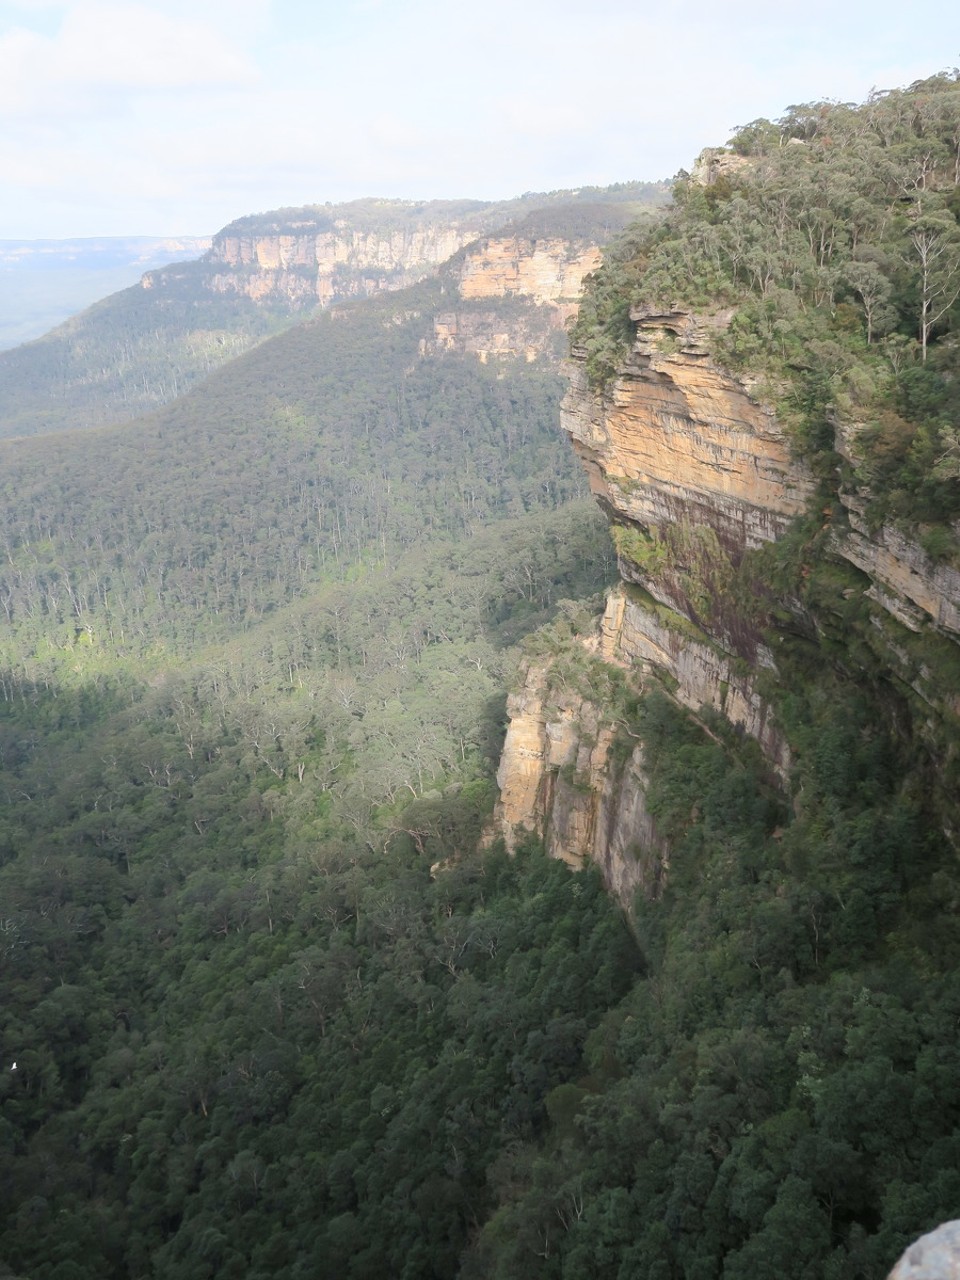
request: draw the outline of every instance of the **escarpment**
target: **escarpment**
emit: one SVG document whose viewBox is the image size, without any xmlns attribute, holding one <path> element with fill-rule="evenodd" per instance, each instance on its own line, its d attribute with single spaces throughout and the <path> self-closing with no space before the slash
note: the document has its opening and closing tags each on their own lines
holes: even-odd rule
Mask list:
<svg viewBox="0 0 960 1280">
<path fill-rule="evenodd" d="M 214 292 L 240 294 L 261 305 L 283 299 L 293 310 L 328 306 L 348 298 L 403 288 L 436 273 L 444 263 L 444 280 L 452 304 L 435 315 L 433 339 L 423 342 L 423 354 L 472 354 L 484 362 L 496 357 L 518 357 L 531 361 L 542 355 L 560 357 L 568 322 L 575 316 L 585 277 L 600 265 L 600 246 L 589 236 L 575 237 L 496 234 L 476 238 L 475 220 L 368 231 L 339 218 L 328 231 L 308 228 L 283 234 L 220 234 L 208 256 L 213 268 L 207 287 Z"/>
<path fill-rule="evenodd" d="M 744 386 L 720 369 L 708 356 L 708 323 L 684 313 L 661 314 L 634 309 L 637 339 L 608 395 L 592 395 L 582 360 L 574 359 L 571 366 L 571 388 L 565 402 L 562 423 L 586 469 L 592 489 L 613 517 L 654 532 L 682 522 L 711 528 L 733 556 L 777 537 L 804 508 L 813 490 L 810 475 L 792 459 L 788 443 L 772 411 L 754 400 Z"/>
<path fill-rule="evenodd" d="M 600 262 L 599 247 L 636 214 L 643 184 L 594 203 L 570 192 L 525 197 L 493 205 L 480 201 L 359 200 L 342 205 L 307 206 L 240 218 L 219 232 L 204 257 L 147 272 L 138 284 L 107 299 L 30 345 L 0 354 L 0 392 L 5 406 L 0 435 L 9 436 L 110 425 L 168 403 L 245 351 L 328 308 L 407 290 L 422 292 L 408 307 L 431 310 L 420 355 L 560 361 L 565 351 L 567 322 L 575 315 L 584 279 Z"/>
<path fill-rule="evenodd" d="M 340 220 L 327 230 L 317 231 L 311 228 L 282 234 L 219 234 L 208 256 L 211 267 L 207 286 L 212 292 L 241 294 L 256 302 L 282 298 L 293 308 L 324 306 L 346 298 L 368 296 L 387 289 L 398 289 L 424 279 L 477 234 L 473 226 L 457 223 L 365 230 Z"/>
<path fill-rule="evenodd" d="M 943 798 L 949 790 L 960 697 L 936 678 L 938 657 L 949 658 L 960 630 L 960 572 L 930 558 L 916 536 L 890 523 L 871 528 L 862 492 L 840 485 L 828 504 L 809 465 L 798 457 L 776 412 L 711 356 L 710 331 L 729 319 L 634 308 L 635 340 L 612 383 L 599 388 L 590 384 L 583 351 L 574 350 L 561 420 L 612 528 L 622 583 L 609 594 L 598 633 L 580 642 L 587 660 L 619 668 L 637 692 L 655 683 L 693 716 L 715 712 L 759 746 L 773 779 L 788 792 L 793 758 L 772 694 L 790 678 L 783 656 L 798 642 L 823 648 L 823 661 L 848 671 L 863 662 L 879 695 L 915 708 L 916 735 L 927 747 Z M 498 780 L 502 789 L 497 822 L 510 845 L 525 828 L 543 835 L 550 853 L 572 863 L 588 859 L 600 865 L 608 885 L 628 906 L 637 890 L 655 896 L 669 867 L 670 850 L 645 802 L 644 743 L 628 737 L 616 711 L 565 674 L 559 659 L 529 662 L 522 687 L 509 701 L 510 721 Z"/>
<path fill-rule="evenodd" d="M 436 209 L 399 201 L 332 207 L 329 212 L 290 211 L 291 216 L 244 219 L 219 231 L 202 263 L 203 288 L 212 295 L 244 298 L 256 304 L 300 311 L 409 286 L 437 273 L 443 264 L 451 263 L 447 274 L 454 293 L 463 303 L 522 298 L 549 309 L 552 328 L 561 328 L 575 313 L 585 276 L 600 264 L 599 241 L 609 226 L 585 229 L 573 235 L 497 230 L 508 218 L 506 210 L 467 209 L 456 212 L 442 204 Z M 178 278 L 176 271 L 156 271 L 143 276 L 143 289 L 162 289 Z"/>
<path fill-rule="evenodd" d="M 590 239 L 505 235 L 481 238 L 466 248 L 449 268 L 457 303 L 435 315 L 433 342 L 424 342 L 424 351 L 475 354 L 483 363 L 496 356 L 518 357 L 531 361 L 542 355 L 557 357 L 565 350 L 567 323 L 576 316 L 585 278 L 601 263 L 600 247 Z"/>
</svg>

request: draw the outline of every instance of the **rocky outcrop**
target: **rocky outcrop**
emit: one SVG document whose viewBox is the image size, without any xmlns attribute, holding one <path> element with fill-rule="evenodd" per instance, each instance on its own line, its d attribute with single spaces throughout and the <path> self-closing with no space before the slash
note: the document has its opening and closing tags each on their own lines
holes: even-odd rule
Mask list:
<svg viewBox="0 0 960 1280">
<path fill-rule="evenodd" d="M 669 863 L 669 849 L 648 809 L 644 746 L 605 706 L 584 695 L 551 662 L 528 665 L 520 688 L 508 698 L 508 728 L 497 778 L 501 791 L 494 822 L 511 849 L 521 831 L 529 830 L 542 836 L 549 854 L 577 867 L 588 861 L 599 867 L 608 888 L 629 909 L 637 890 L 653 897 L 660 891 Z M 589 657 L 626 669 L 635 688 L 641 689 L 650 675 L 668 681 L 678 701 L 695 714 L 706 706 L 725 715 L 738 730 L 757 739 L 774 772 L 786 780 L 790 762 L 788 746 L 769 708 L 756 689 L 754 675 L 702 633 L 696 634 L 686 620 L 624 584 L 609 594 L 598 635 L 582 642 Z M 761 664 L 772 668 L 772 657 L 764 651 Z"/>
<path fill-rule="evenodd" d="M 908 1247 L 890 1275 L 889 1280 L 960 1280 L 960 1221 L 952 1221 L 943 1224 L 935 1230 L 925 1235 Z"/>
<path fill-rule="evenodd" d="M 576 314 L 585 276 L 600 264 L 600 248 L 588 238 L 536 237 L 517 235 L 487 236 L 477 240 L 476 219 L 400 226 L 376 231 L 355 228 L 345 219 L 335 219 L 326 228 L 309 221 L 284 231 L 225 231 L 216 237 L 203 265 L 203 287 L 212 294 L 239 295 L 261 305 L 295 311 L 324 307 L 345 299 L 399 289 L 434 274 L 446 262 L 450 291 L 460 305 L 437 316 L 433 342 L 424 342 L 424 354 L 451 352 L 476 355 L 481 361 L 500 356 L 520 357 L 529 361 L 545 354 L 559 358 L 568 323 Z M 170 285 L 171 273 L 151 272 L 142 277 L 142 288 L 152 289 Z"/>
<path fill-rule="evenodd" d="M 786 779 L 790 762 L 786 741 L 757 687 L 757 672 L 774 668 L 773 656 L 757 635 L 737 628 L 716 608 L 705 611 L 701 588 L 711 574 L 729 574 L 746 552 L 778 537 L 805 507 L 813 491 L 812 477 L 791 458 L 787 441 L 773 414 L 709 358 L 706 323 L 682 313 L 636 312 L 637 340 L 614 386 L 603 395 L 590 389 L 583 363 L 574 358 L 561 421 L 587 471 L 592 490 L 615 522 L 637 532 L 651 548 L 650 564 L 621 555 L 621 573 L 627 581 L 609 595 L 593 653 L 599 659 L 627 670 L 638 688 L 653 674 L 667 683 L 677 701 L 695 713 L 705 706 L 725 715 L 740 731 L 756 739 L 775 774 Z M 510 722 L 498 779 L 502 792 L 497 818 L 509 845 L 521 826 L 542 833 L 549 852 L 573 864 L 586 858 L 598 864 L 610 889 L 627 905 L 635 892 L 657 893 L 669 861 L 669 852 L 646 807 L 642 741 L 613 756 L 612 747 L 626 729 L 604 721 L 605 710 L 557 687 L 548 667 L 530 667 L 523 687 L 508 703 Z M 668 566 L 660 552 L 669 545 L 675 562 Z"/>
<path fill-rule="evenodd" d="M 514 311 L 508 314 L 500 310 L 469 310 L 465 308 L 440 313 L 434 318 L 434 339 L 422 341 L 422 354 L 452 353 L 476 355 L 482 364 L 496 357 L 522 358 L 529 363 L 543 355 L 554 356 L 559 362 L 566 347 L 566 334 L 558 308 L 532 307 L 522 311 Z"/>
<path fill-rule="evenodd" d="M 815 494 L 813 476 L 795 457 L 775 414 L 754 395 L 749 384 L 725 372 L 710 356 L 709 329 L 728 319 L 635 309 L 636 341 L 612 386 L 600 390 L 590 387 L 582 354 L 575 352 L 561 418 L 597 497 L 614 522 L 623 584 L 610 594 L 594 650 L 597 658 L 625 669 L 638 687 L 655 673 L 679 703 L 695 714 L 704 706 L 722 714 L 739 730 L 757 741 L 773 773 L 786 781 L 791 766 L 787 742 L 761 692 L 764 677 L 776 676 L 776 661 L 759 624 L 732 591 L 749 553 L 782 536 Z M 626 766 L 611 770 L 610 744 L 617 735 L 603 708 L 559 696 L 548 670 L 529 669 L 524 687 L 510 704 L 511 722 L 499 778 L 502 796 L 498 819 L 509 842 L 520 825 L 542 832 L 550 852 L 571 862 L 588 858 L 602 866 L 608 884 L 626 901 L 635 889 L 655 889 L 669 856 L 644 807 L 643 743 L 632 745 Z M 952 565 L 933 562 L 916 540 L 896 527 L 869 528 L 861 495 L 841 492 L 842 509 L 823 511 L 828 554 L 858 570 L 855 580 L 837 586 L 839 600 L 863 599 L 868 639 L 903 692 L 920 697 L 931 742 L 937 741 L 937 717 L 957 715 L 956 697 L 933 688 L 923 658 L 904 646 L 902 626 L 942 643 L 960 635 L 960 574 Z M 793 599 L 778 605 L 812 636 L 822 626 Z"/>
<path fill-rule="evenodd" d="M 464 256 L 459 272 L 459 293 L 464 300 L 515 297 L 527 298 L 536 303 L 566 306 L 565 318 L 575 314 L 585 276 L 600 266 L 601 254 L 597 244 L 574 244 L 562 238 L 535 239 L 519 236 L 481 238 Z"/>
<path fill-rule="evenodd" d="M 892 525 L 884 525 L 873 531 L 869 529 L 864 514 L 864 503 L 854 494 L 842 493 L 841 497 L 848 519 L 848 528 L 837 534 L 832 541 L 832 550 L 868 575 L 872 581 L 869 595 L 911 631 L 920 631 L 929 623 L 945 634 L 960 637 L 960 572 L 950 564 L 938 564 L 927 555 L 917 541 Z"/>
<path fill-rule="evenodd" d="M 527 667 L 523 684 L 508 700 L 509 724 L 498 775 L 501 792 L 495 820 L 510 849 L 525 829 L 542 834 L 549 854 L 579 868 L 587 859 L 600 867 L 606 886 L 628 909 L 637 891 L 656 897 L 665 874 L 667 849 L 646 806 L 647 781 L 641 743 L 628 741 L 623 751 L 623 727 L 610 720 L 608 711 L 557 679 L 551 665 L 534 664 Z"/>
<path fill-rule="evenodd" d="M 789 445 L 772 411 L 753 399 L 744 385 L 716 366 L 707 352 L 709 326 L 723 322 L 724 316 L 708 323 L 683 313 L 657 313 L 639 309 L 633 313 L 638 340 L 606 396 L 590 392 L 583 362 L 572 361 L 570 390 L 564 402 L 562 423 L 587 471 L 592 490 L 611 514 L 654 532 L 681 522 L 713 528 L 723 546 L 734 556 L 777 537 L 804 508 L 814 488 L 808 472 L 791 458 Z"/>
<path fill-rule="evenodd" d="M 713 186 L 719 179 L 733 177 L 750 166 L 751 160 L 725 148 L 705 148 L 697 158 L 690 176 L 691 180 L 703 186 Z"/>
<path fill-rule="evenodd" d="M 600 657 L 642 675 L 652 671 L 668 676 L 678 702 L 695 712 L 704 706 L 723 714 L 735 728 L 757 740 L 774 771 L 786 780 L 790 762 L 789 749 L 771 711 L 756 689 L 756 670 L 774 670 L 773 656 L 765 646 L 757 647 L 755 666 L 747 669 L 740 658 L 725 651 L 704 633 L 698 634 L 680 616 L 643 599 L 627 585 L 610 592 L 601 625 Z"/>
<path fill-rule="evenodd" d="M 559 359 L 565 350 L 567 325 L 576 315 L 585 276 L 599 265 L 600 249 L 594 244 L 557 238 L 538 239 L 520 236 L 484 237 L 469 246 L 450 269 L 461 305 L 435 316 L 433 342 L 424 342 L 424 352 L 474 354 L 484 363 L 494 357 L 514 357 L 530 361 L 545 355 Z"/>
<path fill-rule="evenodd" d="M 215 293 L 239 292 L 258 302 L 274 297 L 285 297 L 293 307 L 324 306 L 346 297 L 367 296 L 383 290 L 401 288 L 428 276 L 477 234 L 472 226 L 454 223 L 376 231 L 360 230 L 341 220 L 329 230 L 294 230 L 284 234 L 222 234 L 216 238 L 207 259 L 213 268 L 207 286 Z"/>
</svg>

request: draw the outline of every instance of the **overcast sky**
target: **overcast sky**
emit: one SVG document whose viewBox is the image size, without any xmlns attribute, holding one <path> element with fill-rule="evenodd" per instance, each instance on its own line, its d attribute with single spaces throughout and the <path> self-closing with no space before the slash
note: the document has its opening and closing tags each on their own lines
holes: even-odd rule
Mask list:
<svg viewBox="0 0 960 1280">
<path fill-rule="evenodd" d="M 860 102 L 873 88 L 891 88 L 960 63 L 960 19 L 943 0 L 806 0 L 786 6 L 774 0 L 472 0 L 35 0 L 0 0 L 0 238 L 208 234 L 242 213 L 363 196 L 499 198 L 531 191 L 671 176 L 705 145 L 723 143 L 733 127 L 761 116 L 776 117 L 791 103 L 826 98 Z"/>
</svg>

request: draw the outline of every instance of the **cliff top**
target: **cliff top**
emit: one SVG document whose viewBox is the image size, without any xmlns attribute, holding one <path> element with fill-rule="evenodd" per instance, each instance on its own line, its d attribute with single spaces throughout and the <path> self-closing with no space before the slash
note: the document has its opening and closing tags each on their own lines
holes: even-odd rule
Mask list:
<svg viewBox="0 0 960 1280">
<path fill-rule="evenodd" d="M 325 203 L 286 208 L 243 216 L 226 225 L 215 237 L 322 233 L 343 226 L 367 232 L 441 225 L 453 222 L 475 224 L 477 234 L 525 218 L 538 210 L 573 204 L 592 205 L 605 204 L 650 205 L 667 203 L 671 186 L 663 182 L 630 181 L 609 186 L 559 190 L 547 193 L 526 193 L 516 198 L 500 201 L 465 199 L 420 201 L 371 197 L 340 203 Z"/>
<path fill-rule="evenodd" d="M 594 386 L 614 379 L 635 336 L 632 315 L 641 306 L 666 311 L 728 312 L 730 322 L 715 329 L 711 353 L 726 369 L 749 378 L 788 429 L 793 447 L 835 491 L 838 484 L 861 494 L 871 526 L 892 520 L 923 527 L 925 550 L 935 557 L 960 560 L 954 523 L 960 516 L 960 450 L 954 425 L 960 416 L 956 337 L 960 304 L 960 77 L 950 72 L 893 92 L 873 95 L 861 106 L 830 102 L 795 105 L 778 121 L 757 120 L 739 130 L 723 153 L 730 163 L 700 165 L 695 176 L 676 182 L 674 208 L 652 227 L 634 224 L 611 250 L 586 297 L 574 336 Z"/>
</svg>

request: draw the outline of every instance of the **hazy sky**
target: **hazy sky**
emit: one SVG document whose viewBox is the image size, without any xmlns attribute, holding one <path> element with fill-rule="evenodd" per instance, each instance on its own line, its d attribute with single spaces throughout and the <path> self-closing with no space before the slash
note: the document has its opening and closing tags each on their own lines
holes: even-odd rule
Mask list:
<svg viewBox="0 0 960 1280">
<path fill-rule="evenodd" d="M 705 145 L 723 143 L 733 127 L 761 116 L 777 117 L 791 103 L 822 98 L 859 101 L 874 88 L 891 88 L 960 63 L 960 20 L 942 0 L 809 0 L 784 6 L 776 0 L 471 0 L 92 0 L 0 0 L 0 239 L 135 234 L 208 234 L 242 213 L 365 195 L 499 198 L 527 191 L 671 176 Z"/>
</svg>

